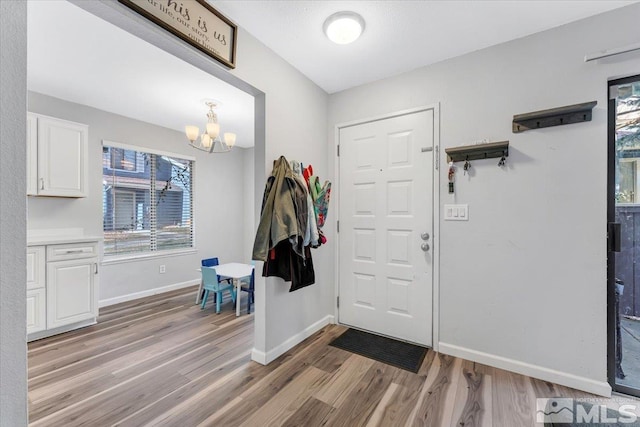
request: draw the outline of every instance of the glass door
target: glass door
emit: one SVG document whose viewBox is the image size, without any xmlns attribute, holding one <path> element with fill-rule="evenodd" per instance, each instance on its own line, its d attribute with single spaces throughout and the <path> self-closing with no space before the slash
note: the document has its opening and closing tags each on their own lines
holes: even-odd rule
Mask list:
<svg viewBox="0 0 640 427">
<path fill-rule="evenodd" d="M 633 77 L 611 81 L 609 85 L 608 128 L 608 181 L 608 251 L 608 364 L 609 380 L 615 391 L 640 396 L 640 134 L 640 75 Z"/>
</svg>

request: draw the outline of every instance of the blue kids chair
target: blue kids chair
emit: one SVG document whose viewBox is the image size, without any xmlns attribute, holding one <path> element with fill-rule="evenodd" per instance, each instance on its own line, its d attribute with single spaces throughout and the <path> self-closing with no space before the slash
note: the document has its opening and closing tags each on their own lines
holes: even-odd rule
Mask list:
<svg viewBox="0 0 640 427">
<path fill-rule="evenodd" d="M 226 282 L 219 281 L 218 276 L 214 267 L 202 267 L 202 280 L 204 292 L 201 309 L 204 309 L 210 291 L 215 292 L 216 313 L 220 313 L 220 308 L 223 296 L 223 292 L 228 290 L 231 295 L 233 301 L 235 304 L 236 298 L 235 291 L 233 285 Z"/>
<path fill-rule="evenodd" d="M 247 292 L 248 301 L 247 306 L 247 312 L 251 314 L 251 307 L 254 302 L 254 296 L 255 274 L 255 268 L 251 275 L 249 283 L 243 282 L 241 285 L 241 291 Z"/>
</svg>

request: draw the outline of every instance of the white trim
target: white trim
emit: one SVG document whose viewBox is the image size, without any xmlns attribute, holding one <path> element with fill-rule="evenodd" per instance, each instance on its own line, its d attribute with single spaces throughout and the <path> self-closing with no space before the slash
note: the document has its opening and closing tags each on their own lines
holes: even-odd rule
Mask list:
<svg viewBox="0 0 640 427">
<path fill-rule="evenodd" d="M 126 263 L 131 262 L 147 260 L 151 259 L 162 258 L 194 254 L 199 251 L 195 248 L 190 248 L 186 249 L 178 249 L 159 251 L 151 251 L 138 255 L 105 255 L 100 265 L 106 266 L 114 264 Z"/>
<path fill-rule="evenodd" d="M 332 190 L 333 192 L 331 203 L 333 204 L 333 209 L 335 213 L 335 218 L 340 219 L 340 207 L 339 203 L 340 195 L 339 191 L 340 187 L 340 158 L 338 155 L 338 151 L 340 143 L 340 125 L 336 125 L 334 128 L 334 143 L 332 155 L 334 159 L 334 181 Z M 340 246 L 339 242 L 340 236 L 338 232 L 337 221 L 339 220 L 333 221 L 333 228 L 336 242 L 334 246 L 335 250 L 334 259 L 334 301 L 332 301 L 334 312 L 334 318 L 336 323 L 340 323 L 339 314 L 339 309 L 337 303 L 340 294 L 339 291 L 339 285 L 340 271 L 339 267 L 340 257 Z"/>
<path fill-rule="evenodd" d="M 326 326 L 335 323 L 335 319 L 333 315 L 328 315 L 318 321 L 292 336 L 280 344 L 265 353 L 254 348 L 252 351 L 252 360 L 258 363 L 265 365 L 269 364 L 283 354 Z"/>
<path fill-rule="evenodd" d="M 188 281 L 182 282 L 166 286 L 133 293 L 107 299 L 99 300 L 98 305 L 100 308 L 116 304 L 146 297 L 179 289 L 180 289 L 200 284 L 200 278 Z"/>
<path fill-rule="evenodd" d="M 82 126 L 88 126 L 84 123 L 81 123 L 70 120 L 64 119 L 60 119 L 62 118 L 47 115 L 34 112 L 31 111 L 27 111 L 27 114 L 30 114 L 39 118 L 53 119 L 54 120 L 64 122 L 71 124 Z"/>
<path fill-rule="evenodd" d="M 97 324 L 96 318 L 91 318 L 91 319 L 67 325 L 65 325 L 52 329 L 48 329 L 41 331 L 35 332 L 27 335 L 27 342 L 29 342 L 51 336 L 56 335 L 74 330 L 93 325 Z"/>
<path fill-rule="evenodd" d="M 196 161 L 195 157 L 183 154 L 164 151 L 153 149 L 143 146 L 139 146 L 123 143 L 102 139 L 102 146 L 105 146 L 146 153 L 158 155 L 178 158 L 183 160 Z"/>
<path fill-rule="evenodd" d="M 608 382 L 604 381 L 597 381 L 592 379 L 571 374 L 499 356 L 470 349 L 451 344 L 441 342 L 439 346 L 441 353 L 457 357 L 532 377 L 606 397 L 611 397 L 612 389 Z"/>
<path fill-rule="evenodd" d="M 432 283 L 432 347 L 435 352 L 439 350 L 440 291 L 440 214 L 441 210 L 440 205 L 440 177 L 443 164 L 447 164 L 442 159 L 444 150 L 440 150 L 440 104 L 437 103 L 432 106 L 434 112 L 433 123 L 433 149 L 434 153 L 432 166 L 433 170 L 433 210 L 432 214 L 433 226 L 433 260 Z"/>
<path fill-rule="evenodd" d="M 433 110 L 433 163 L 432 167 L 433 175 L 433 213 L 432 217 L 433 223 L 433 246 L 432 299 L 432 347 L 434 351 L 438 351 L 439 345 L 439 302 L 440 270 L 439 266 L 440 260 L 440 173 L 444 163 L 436 155 L 442 156 L 444 150 L 440 150 L 440 102 L 432 104 L 393 112 L 353 121 L 336 124 L 334 128 L 334 144 L 333 148 L 335 182 L 332 188 L 334 192 L 332 198 L 333 208 L 336 213 L 336 218 L 340 218 L 339 194 L 340 188 L 340 157 L 336 154 L 340 143 L 340 130 L 344 128 L 415 113 Z M 334 287 L 335 296 L 339 297 L 339 269 L 340 257 L 339 250 L 340 246 L 339 241 L 340 237 L 335 223 L 333 223 L 337 243 L 335 252 Z M 335 322 L 340 324 L 339 311 L 336 303 L 334 307 Z M 437 162 L 439 169 L 435 168 Z"/>
<path fill-rule="evenodd" d="M 640 50 L 640 43 L 636 43 L 622 47 L 605 50 L 600 51 L 588 54 L 585 55 L 584 62 L 588 62 L 613 56 Z"/>
<path fill-rule="evenodd" d="M 267 365 L 267 356 L 265 352 L 260 351 L 255 348 L 253 348 L 251 354 L 251 359 L 256 362 L 262 365 Z"/>
<path fill-rule="evenodd" d="M 340 123 L 336 125 L 336 128 L 340 129 L 372 122 L 377 121 L 384 120 L 392 118 L 430 110 L 439 110 L 439 103 L 431 104 L 413 108 L 397 111 L 374 116 L 367 118 L 360 119 L 348 122 Z"/>
</svg>

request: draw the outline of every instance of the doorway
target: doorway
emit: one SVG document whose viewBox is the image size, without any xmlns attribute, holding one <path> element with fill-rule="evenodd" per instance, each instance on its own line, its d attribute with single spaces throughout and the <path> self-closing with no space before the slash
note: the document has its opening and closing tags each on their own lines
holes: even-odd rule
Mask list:
<svg viewBox="0 0 640 427">
<path fill-rule="evenodd" d="M 614 391 L 640 396 L 640 184 L 638 180 L 640 163 L 640 74 L 632 77 L 609 81 L 608 125 L 608 283 L 608 371 L 609 381 Z"/>
<path fill-rule="evenodd" d="M 195 205 L 193 209 L 201 213 L 195 213 L 196 218 L 202 218 L 198 223 L 198 233 L 206 238 L 199 239 L 198 248 L 202 253 L 195 252 L 191 253 L 187 248 L 186 254 L 179 256 L 170 256 L 161 257 L 162 266 L 159 272 L 158 267 L 150 268 L 148 266 L 136 267 L 136 261 L 126 262 L 109 266 L 99 266 L 100 276 L 104 279 L 101 284 L 106 284 L 109 280 L 108 273 L 112 279 L 116 274 L 129 273 L 145 275 L 149 278 L 154 276 L 174 282 L 187 281 L 194 276 L 195 267 L 200 266 L 200 259 L 212 255 L 224 257 L 228 262 L 245 260 L 240 258 L 241 254 L 250 253 L 250 248 L 245 252 L 242 248 L 230 251 L 228 255 L 218 248 L 227 248 L 230 244 L 228 238 L 213 239 L 211 230 L 218 230 L 222 229 L 226 232 L 235 236 L 241 235 L 243 229 L 253 229 L 253 225 L 236 227 L 232 225 L 230 220 L 249 223 L 253 224 L 255 219 L 254 200 L 261 200 L 256 196 L 261 195 L 261 189 L 256 186 L 257 191 L 253 190 L 256 178 L 262 183 L 264 175 L 264 123 L 265 95 L 257 90 L 252 89 L 247 83 L 239 87 L 239 79 L 232 76 L 227 71 L 223 70 L 211 61 L 198 55 L 197 53 L 193 54 L 188 46 L 183 46 L 179 43 L 173 43 L 166 49 L 166 53 L 179 60 L 184 60 L 185 64 L 194 65 L 193 61 L 201 65 L 199 69 L 207 73 L 207 77 L 222 79 L 221 74 L 226 78 L 226 83 L 232 82 L 233 86 L 254 99 L 248 107 L 240 110 L 250 112 L 252 125 L 242 127 L 254 140 L 256 144 L 254 149 L 247 150 L 247 154 L 238 159 L 239 155 L 234 153 L 215 155 L 224 157 L 215 158 L 207 154 L 200 154 L 198 161 L 203 167 L 199 168 L 198 173 L 200 185 L 195 187 L 196 191 L 200 191 L 203 197 L 199 197 L 197 201 L 205 203 Z M 150 148 L 159 147 L 162 143 L 164 153 L 170 153 L 174 151 L 172 144 L 182 144 L 180 150 L 184 150 L 185 154 L 189 154 L 188 142 L 181 128 L 179 133 L 170 135 L 168 126 L 157 124 L 153 125 L 149 120 L 145 121 L 141 118 L 134 124 L 123 114 L 118 115 L 112 114 L 105 120 L 98 123 L 99 119 L 107 113 L 106 108 L 100 109 L 95 107 L 87 113 L 88 107 L 81 106 L 79 101 L 71 106 L 67 103 L 62 103 L 62 97 L 58 100 L 54 99 L 54 94 L 47 95 L 43 94 L 37 95 L 30 94 L 31 97 L 29 107 L 36 107 L 43 110 L 42 114 L 56 115 L 69 114 L 69 111 L 79 115 L 83 113 L 86 118 L 86 123 L 92 124 L 90 146 L 92 150 L 91 158 L 91 178 L 94 185 L 89 197 L 71 203 L 69 199 L 48 199 L 42 198 L 31 200 L 32 204 L 39 203 L 39 213 L 45 213 L 49 219 L 52 210 L 48 212 L 45 205 L 55 203 L 58 211 L 62 210 L 61 207 L 75 209 L 80 204 L 90 204 L 93 209 L 89 214 L 83 215 L 79 210 L 77 216 L 82 216 L 82 220 L 87 222 L 91 221 L 92 227 L 89 232 L 99 234 L 102 230 L 102 224 L 103 220 L 99 213 L 98 207 L 102 198 L 101 192 L 96 190 L 100 189 L 100 184 L 105 185 L 100 173 L 104 166 L 101 162 L 103 150 L 101 146 L 102 138 L 107 132 L 119 134 L 118 140 L 132 141 L 143 144 Z M 98 394 L 105 396 L 99 388 L 105 382 L 95 381 L 94 372 L 85 370 L 81 372 L 95 387 L 90 391 L 86 388 L 78 393 L 74 392 L 71 386 L 65 386 L 59 389 L 65 394 L 64 398 L 56 396 L 57 392 L 51 392 L 52 384 L 45 384 L 39 380 L 29 380 L 29 386 L 30 392 L 40 385 L 49 386 L 49 391 L 44 394 L 42 399 L 36 402 L 32 399 L 29 403 L 29 411 L 33 421 L 37 417 L 47 416 L 45 412 L 41 412 L 38 408 L 51 412 L 58 408 L 75 404 L 80 400 L 90 400 Z M 90 2 L 80 2 L 79 7 L 63 2 L 58 2 L 52 6 L 47 2 L 33 2 L 36 7 L 53 7 L 58 12 L 68 9 L 76 10 L 79 15 L 85 10 L 85 6 L 93 11 L 95 15 L 104 20 L 104 15 L 110 16 L 108 12 L 112 9 L 117 10 L 112 19 L 121 25 L 116 25 L 122 27 L 127 26 L 139 31 L 147 31 L 153 35 L 157 35 L 157 39 L 162 40 L 163 34 L 162 29 L 148 28 L 149 24 L 132 20 L 128 11 L 117 9 L 124 7 L 118 3 Z M 140 195 L 134 199 L 131 191 L 130 192 L 120 196 L 118 201 L 124 203 L 125 210 L 119 219 L 128 223 L 127 229 L 131 230 L 133 221 L 140 225 L 145 214 L 144 204 Z M 250 339 L 254 336 L 253 330 L 256 326 L 261 329 L 255 335 L 257 342 L 256 347 L 260 350 L 264 350 L 263 344 L 265 340 L 264 335 L 264 298 L 257 295 L 255 309 L 260 312 L 254 317 L 255 321 L 241 322 L 244 326 L 244 336 Z M 181 124 L 191 123 L 192 117 L 196 124 L 205 124 L 206 114 L 205 105 L 199 99 L 205 90 L 212 90 L 212 84 L 208 81 L 198 84 L 196 88 L 198 109 L 194 114 L 190 115 L 188 120 L 180 120 Z M 219 195 L 225 191 L 235 194 L 234 198 L 227 197 L 226 201 L 229 205 L 226 210 L 231 220 L 222 217 L 220 222 L 213 221 L 210 214 L 213 210 L 220 211 L 211 201 L 214 190 Z M 50 363 L 51 357 L 46 356 L 34 361 L 33 357 L 29 359 L 28 373 L 31 378 L 44 372 L 47 367 L 43 365 L 38 366 L 39 362 Z M 136 68 L 131 66 L 131 62 L 123 59 L 119 61 L 96 61 L 100 67 L 105 68 L 103 64 L 108 63 L 118 64 L 122 63 L 129 68 L 126 73 L 136 75 L 141 81 L 143 76 L 158 77 L 158 72 L 150 73 L 134 72 Z M 66 27 L 69 31 L 77 29 L 83 23 L 87 23 L 91 17 L 84 16 L 82 20 L 77 20 L 71 25 L 64 26 L 59 19 L 55 19 L 50 13 L 47 19 L 59 27 Z M 138 289 L 129 289 L 132 287 L 141 284 L 141 280 L 128 278 L 122 281 L 113 280 L 109 283 L 123 283 L 128 288 L 122 294 L 128 295 L 137 293 Z M 140 184 L 141 180 L 134 175 L 138 168 L 133 164 L 124 171 L 129 174 L 128 179 L 129 188 L 134 188 Z M 77 369 L 88 365 L 86 361 L 97 362 L 94 358 L 86 352 L 73 361 L 72 365 Z M 47 374 L 51 377 L 61 378 L 65 376 L 59 374 L 69 371 L 64 371 L 69 365 L 66 361 L 54 365 L 55 372 L 47 371 L 42 375 Z M 155 371 L 149 370 L 145 376 L 138 376 L 136 380 L 140 388 L 149 391 L 148 382 L 145 386 L 145 378 L 154 377 Z M 131 105 L 133 98 L 149 97 L 141 92 L 130 91 L 129 96 L 114 96 L 125 100 Z M 185 307 L 192 313 L 200 313 L 200 308 L 193 304 L 193 298 L 190 297 L 184 301 L 191 301 L 190 305 Z M 195 79 L 183 73 L 178 73 L 184 81 L 195 85 Z M 143 111 L 159 111 L 161 106 L 168 104 L 155 101 L 159 104 L 153 108 L 139 109 Z M 91 78 L 101 83 L 96 88 L 100 89 L 106 87 L 105 80 L 99 79 L 94 74 Z M 83 57 L 87 63 L 86 56 L 78 55 L 77 50 L 66 49 L 72 57 Z M 94 26 L 93 31 L 86 31 L 83 36 L 78 38 L 85 40 L 88 38 L 87 34 L 95 35 L 97 31 Z M 154 61 L 146 61 L 156 70 L 165 67 Z M 105 43 L 94 43 L 95 49 L 91 51 L 94 55 Z M 176 336 L 180 339 L 189 339 L 187 335 L 174 332 L 173 340 Z M 78 221 L 77 217 L 67 216 L 61 219 L 69 222 Z M 231 127 L 229 116 L 224 120 L 221 114 L 221 120 L 225 126 Z M 166 226 L 166 230 L 169 234 L 177 228 L 171 224 Z M 166 350 L 169 346 L 163 346 L 155 333 L 156 344 Z M 121 395 L 118 388 L 110 388 L 112 395 Z M 60 61 L 51 61 L 48 75 L 52 74 L 51 69 Z M 252 341 L 247 339 L 245 351 L 249 351 L 252 345 Z M 157 84 L 159 89 L 152 94 L 157 96 L 159 91 L 165 89 L 164 85 Z M 120 345 L 113 340 L 107 339 L 113 348 Z M 244 213 L 240 210 L 243 205 L 249 207 L 250 211 Z M 66 79 L 73 82 L 72 89 L 78 89 L 77 81 Z M 163 352 L 152 351 L 148 354 L 160 356 Z M 124 415 L 121 411 L 117 416 L 124 417 L 133 412 L 129 406 L 130 413 Z M 133 386 L 130 381 L 124 388 L 131 390 Z M 187 60 L 192 56 L 197 58 L 200 62 Z M 220 91 L 215 91 L 214 95 L 224 99 L 220 94 Z M 252 173 L 243 174 L 243 166 Z M 29 209 L 30 215 L 36 213 L 36 209 Z M 60 334 L 54 339 L 67 339 Z M 142 324 L 145 319 L 130 323 Z M 31 11 L 27 13 L 32 18 L 36 15 Z M 138 90 L 142 85 L 135 84 L 134 89 Z M 231 190 L 232 185 L 238 185 L 237 190 Z M 109 37 L 99 38 L 101 42 L 109 39 Z M 179 382 L 173 381 L 169 386 L 175 386 Z M 160 276 L 165 273 L 164 265 L 168 266 L 166 275 Z M 75 120 L 85 122 L 84 118 L 76 118 Z M 153 299 L 149 298 L 144 300 L 153 303 Z M 151 42 L 150 47 L 159 48 Z M 230 107 L 231 103 L 227 101 L 225 106 Z M 64 108 L 56 108 L 57 105 L 64 105 Z M 30 44 L 34 41 L 34 37 L 30 37 Z M 125 344 L 125 348 L 134 349 L 132 347 Z M 47 112 L 45 108 L 57 111 Z M 35 92 L 36 86 L 29 87 Z M 58 226 L 58 216 L 54 225 Z M 30 24 L 31 29 L 38 27 Z M 228 167 L 227 173 L 221 172 Z M 243 203 L 242 196 L 248 201 Z M 210 322 L 209 327 L 216 328 Z M 163 52 L 156 52 L 159 57 Z M 71 362 L 71 357 L 64 360 Z M 122 366 L 127 366 L 126 359 Z M 122 54 L 121 50 L 116 50 L 117 53 Z M 143 168 L 146 162 L 142 159 Z M 218 164 L 210 164 L 216 160 Z M 105 22 L 98 25 L 106 26 Z M 46 400 L 54 403 L 49 405 Z M 133 159 L 123 159 L 129 162 Z M 167 158 L 166 163 L 172 163 Z M 56 349 L 56 344 L 50 347 Z M 224 358 L 219 358 L 222 364 Z M 233 184 L 234 179 L 239 183 Z M 35 101 L 41 102 L 37 106 Z M 127 47 L 133 46 L 130 42 Z M 242 243 L 240 238 L 237 244 Z M 39 423 L 48 423 L 46 420 Z M 131 314 L 125 313 L 123 317 Z M 80 374 L 79 370 L 73 372 Z M 183 85 L 180 90 L 185 90 Z M 114 94 L 113 89 L 109 94 Z M 68 334 L 73 337 L 78 335 Z M 180 58 L 176 54 L 182 54 Z M 232 172 L 238 174 L 232 176 Z M 137 225 L 135 231 L 139 231 Z M 83 227 L 87 230 L 91 227 Z M 95 363 L 92 367 L 98 367 Z M 159 388 L 154 386 L 155 391 Z M 225 224 L 224 228 L 219 226 Z M 120 318 L 113 321 L 118 322 Z M 249 89 L 254 92 L 249 93 Z M 154 96 L 153 100 L 158 100 Z M 135 131 L 135 135 L 130 134 Z M 110 299 L 108 294 L 106 299 Z M 236 153 L 239 149 L 235 148 Z M 160 365 L 155 363 L 156 367 Z M 169 329 L 165 330 L 169 333 Z M 148 337 L 152 336 L 148 333 Z M 76 382 L 76 386 L 80 384 Z"/>
<path fill-rule="evenodd" d="M 426 346 L 433 345 L 433 324 L 434 252 L 438 249 L 434 242 L 434 205 L 437 209 L 437 176 L 434 172 L 436 142 L 435 121 L 436 113 L 434 108 L 426 108 L 339 127 L 339 219 L 338 314 L 340 323 L 360 329 Z"/>
</svg>

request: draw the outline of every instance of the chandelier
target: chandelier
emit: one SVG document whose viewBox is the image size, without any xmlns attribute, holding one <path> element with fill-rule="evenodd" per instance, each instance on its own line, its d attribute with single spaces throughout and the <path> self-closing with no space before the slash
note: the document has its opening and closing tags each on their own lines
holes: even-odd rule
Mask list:
<svg viewBox="0 0 640 427">
<path fill-rule="evenodd" d="M 210 153 L 221 153 L 231 151 L 236 141 L 236 134 L 228 132 L 223 134 L 223 139 L 220 138 L 220 126 L 217 119 L 217 116 L 214 110 L 217 106 L 215 102 L 209 101 L 204 103 L 210 108 L 207 114 L 207 121 L 204 133 L 200 134 L 200 130 L 198 126 L 193 126 L 189 125 L 185 126 L 185 133 L 192 147 Z"/>
</svg>

